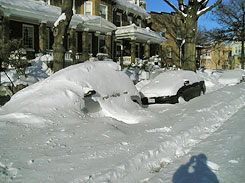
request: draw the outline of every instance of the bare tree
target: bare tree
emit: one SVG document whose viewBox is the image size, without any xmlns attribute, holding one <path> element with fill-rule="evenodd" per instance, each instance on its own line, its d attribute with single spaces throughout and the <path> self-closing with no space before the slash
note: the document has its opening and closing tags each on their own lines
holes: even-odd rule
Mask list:
<svg viewBox="0 0 245 183">
<path fill-rule="evenodd" d="M 197 25 L 199 17 L 207 12 L 212 10 L 215 7 L 222 2 L 222 0 L 218 0 L 213 4 L 211 6 L 207 7 L 209 0 L 188 0 L 188 4 L 185 3 L 184 0 L 177 0 L 178 2 L 178 8 L 168 0 L 164 0 L 167 4 L 173 8 L 181 17 L 183 21 L 185 28 L 183 33 L 182 33 L 184 40 L 184 53 L 182 61 L 183 63 L 182 65 L 183 69 L 196 71 L 196 45 L 197 29 Z"/>
<path fill-rule="evenodd" d="M 241 43 L 241 65 L 242 69 L 244 69 L 244 65 L 245 59 L 244 54 L 245 34 L 245 1 L 243 0 L 230 0 L 226 3 L 222 3 L 218 6 L 217 10 L 212 13 L 215 15 L 215 18 L 221 26 L 222 28 L 218 29 L 215 29 L 211 31 L 211 35 L 215 40 L 234 41 L 240 41 Z"/>
<path fill-rule="evenodd" d="M 73 15 L 72 7 L 73 5 L 73 0 L 63 0 L 62 8 L 62 12 L 60 16 L 56 22 L 55 23 L 53 29 L 54 40 L 53 49 L 54 53 L 53 56 L 54 64 L 53 69 L 54 67 L 54 72 L 56 72 L 63 68 L 64 68 L 64 61 L 65 53 L 64 40 L 67 36 L 67 33 L 71 19 Z"/>
</svg>

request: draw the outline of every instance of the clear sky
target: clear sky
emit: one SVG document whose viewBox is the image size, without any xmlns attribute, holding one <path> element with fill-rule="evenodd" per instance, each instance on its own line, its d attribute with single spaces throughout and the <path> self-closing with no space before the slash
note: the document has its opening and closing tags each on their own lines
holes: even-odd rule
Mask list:
<svg viewBox="0 0 245 183">
<path fill-rule="evenodd" d="M 162 12 L 169 12 L 174 11 L 171 7 L 162 0 L 143 0 L 147 3 L 146 5 L 147 11 Z M 198 26 L 202 26 L 209 30 L 211 29 L 219 26 L 216 22 L 211 20 L 211 16 L 212 16 L 210 12 L 207 13 L 203 15 L 199 18 Z M 176 5 L 177 8 L 178 6 L 177 0 L 171 0 L 169 1 Z M 217 0 L 210 0 L 210 3 L 209 1 L 208 6 L 213 4 Z"/>
</svg>

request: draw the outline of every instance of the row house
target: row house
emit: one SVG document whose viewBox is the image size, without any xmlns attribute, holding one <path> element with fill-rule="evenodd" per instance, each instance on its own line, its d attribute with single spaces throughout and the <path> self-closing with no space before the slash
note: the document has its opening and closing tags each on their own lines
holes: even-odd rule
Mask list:
<svg viewBox="0 0 245 183">
<path fill-rule="evenodd" d="M 184 26 L 180 16 L 177 13 L 173 12 L 169 13 L 165 12 L 150 12 L 151 17 L 152 18 L 148 20 L 148 24 L 152 27 L 150 28 L 155 31 L 160 32 L 163 37 L 166 37 L 167 40 L 164 42 L 162 42 L 161 50 L 162 54 L 162 64 L 168 67 L 171 67 L 175 65 L 177 67 L 181 67 L 181 59 L 183 52 L 183 44 L 182 33 L 184 30 Z"/>
<path fill-rule="evenodd" d="M 103 53 L 114 60 L 118 60 L 119 58 L 123 61 L 135 62 L 137 58 L 149 57 L 158 53 L 150 50 L 153 48 L 162 44 L 166 39 L 158 33 L 151 30 L 147 26 L 147 20 L 150 16 L 145 9 L 145 3 L 140 0 L 74 0 L 73 7 L 73 16 L 70 25 L 69 32 L 65 38 L 66 52 L 66 60 L 73 60 L 73 62 L 81 62 L 86 60 L 91 56 L 96 57 L 99 53 Z M 52 45 L 54 41 L 52 30 L 53 25 L 61 13 L 62 0 L 0 0 L 0 44 L 2 48 L 10 39 L 21 38 L 29 58 L 33 58 L 36 53 L 47 53 L 52 54 Z"/>
<path fill-rule="evenodd" d="M 213 43 L 206 44 L 201 51 L 200 61 L 201 67 L 209 69 L 231 69 L 232 67 L 231 53 L 232 51 L 231 46 L 232 45 L 221 42 L 211 42 Z"/>
</svg>

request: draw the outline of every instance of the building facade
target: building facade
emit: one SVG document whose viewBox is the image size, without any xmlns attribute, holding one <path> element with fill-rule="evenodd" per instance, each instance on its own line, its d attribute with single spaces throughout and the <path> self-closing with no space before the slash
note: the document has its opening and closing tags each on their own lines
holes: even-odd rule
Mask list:
<svg viewBox="0 0 245 183">
<path fill-rule="evenodd" d="M 159 12 L 161 13 L 155 12 L 150 12 L 151 17 L 152 18 L 148 20 L 148 22 L 153 30 L 161 33 L 163 35 L 162 36 L 166 37 L 167 41 L 162 43 L 161 51 L 162 53 L 162 64 L 166 66 L 170 66 L 170 67 L 174 65 L 177 67 L 181 67 L 181 60 L 183 43 L 182 34 L 184 27 L 183 23 L 178 15 L 178 14 L 171 12 L 173 13 Z"/>
<path fill-rule="evenodd" d="M 147 20 L 150 16 L 145 9 L 145 3 L 138 0 L 74 0 L 73 7 L 73 16 L 70 25 L 69 32 L 65 38 L 66 56 L 65 60 L 71 61 L 75 63 L 85 61 L 91 56 L 95 57 L 100 53 L 106 54 L 110 58 L 114 60 L 119 60 L 133 62 L 138 58 L 149 57 L 156 54 L 151 48 L 161 45 L 166 39 L 158 33 L 151 30 L 147 26 Z M 28 58 L 34 58 L 36 53 L 52 54 L 52 47 L 54 40 L 52 29 L 54 24 L 61 13 L 62 0 L 0 0 L 0 28 L 1 32 L 0 43 L 2 48 L 11 39 L 23 39 L 23 45 L 26 49 Z"/>
<path fill-rule="evenodd" d="M 221 42 L 222 43 L 216 42 L 215 42 L 205 45 L 201 51 L 200 61 L 201 67 L 204 67 L 208 69 L 232 69 L 232 62 L 231 64 L 232 59 L 231 56 L 232 48 L 230 44 L 228 44 Z"/>
</svg>

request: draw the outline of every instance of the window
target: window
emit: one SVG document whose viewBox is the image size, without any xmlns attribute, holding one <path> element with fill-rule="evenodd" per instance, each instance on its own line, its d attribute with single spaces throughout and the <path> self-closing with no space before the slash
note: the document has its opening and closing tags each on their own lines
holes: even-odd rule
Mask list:
<svg viewBox="0 0 245 183">
<path fill-rule="evenodd" d="M 100 16 L 105 19 L 107 20 L 107 6 L 101 4 L 100 7 Z"/>
<path fill-rule="evenodd" d="M 176 37 L 177 39 L 181 39 L 182 37 L 181 36 L 181 32 L 179 28 L 177 28 L 176 31 Z"/>
<path fill-rule="evenodd" d="M 139 19 L 137 19 L 137 24 L 136 22 L 137 26 L 141 27 L 141 20 Z"/>
<path fill-rule="evenodd" d="M 24 47 L 31 49 L 34 49 L 34 26 L 30 25 L 23 24 L 22 31 L 23 29 L 22 35 L 23 39 L 23 43 Z"/>
<path fill-rule="evenodd" d="M 140 44 L 138 43 L 136 43 L 136 58 L 140 58 Z"/>
<path fill-rule="evenodd" d="M 115 19 L 116 20 L 115 24 L 117 27 L 121 27 L 122 25 L 122 14 L 121 13 L 117 13 Z"/>
<path fill-rule="evenodd" d="M 122 51 L 123 47 L 122 42 L 117 42 L 116 45 L 116 57 L 118 58 L 122 56 Z"/>
<path fill-rule="evenodd" d="M 92 53 L 92 33 L 88 33 L 88 52 L 91 53 Z"/>
<path fill-rule="evenodd" d="M 128 16 L 128 19 L 129 25 L 133 24 L 133 17 L 132 16 Z"/>
<path fill-rule="evenodd" d="M 166 36 L 166 31 L 167 31 L 166 27 L 163 27 L 162 30 L 161 34 L 163 38 L 164 37 Z"/>
<path fill-rule="evenodd" d="M 92 2 L 88 1 L 86 1 L 84 5 L 84 14 L 87 15 L 92 15 Z"/>
<path fill-rule="evenodd" d="M 49 30 L 50 32 L 49 28 L 46 28 L 46 36 L 47 34 L 46 39 L 46 49 L 50 49 L 50 34 Z"/>
<path fill-rule="evenodd" d="M 99 53 L 105 53 L 105 37 L 103 36 L 99 36 L 99 40 L 98 49 Z"/>
<path fill-rule="evenodd" d="M 0 19 L 0 47 L 1 49 L 2 39 L 2 24 L 1 26 L 2 23 Z"/>
<path fill-rule="evenodd" d="M 166 53 L 167 58 L 170 58 L 171 60 L 172 56 L 172 50 L 171 46 L 167 46 L 166 49 L 166 51 L 167 55 Z"/>
</svg>

